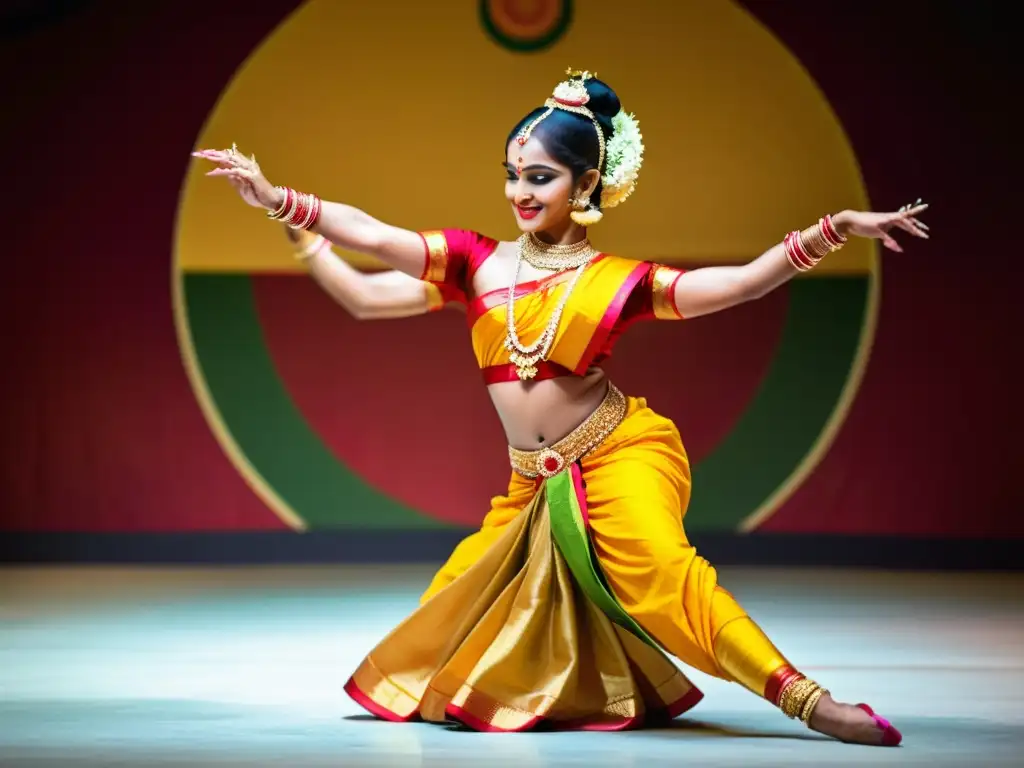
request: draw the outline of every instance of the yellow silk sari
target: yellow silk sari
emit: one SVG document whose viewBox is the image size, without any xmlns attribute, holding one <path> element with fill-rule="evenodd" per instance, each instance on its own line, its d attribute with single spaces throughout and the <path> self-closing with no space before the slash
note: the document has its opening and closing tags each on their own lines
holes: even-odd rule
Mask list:
<svg viewBox="0 0 1024 768">
<path fill-rule="evenodd" d="M 715 569 L 697 555 L 684 534 L 683 519 L 690 495 L 690 466 L 677 429 L 638 398 L 627 398 L 624 418 L 600 444 L 553 476 L 530 479 L 513 471 L 506 495 L 495 498 L 481 528 L 460 543 L 422 597 L 421 606 L 376 646 L 347 682 L 346 691 L 372 714 L 391 720 L 457 721 L 481 731 L 519 731 L 532 728 L 623 729 L 673 718 L 696 704 L 704 695 L 682 674 L 668 654 L 708 674 L 732 680 L 772 699 L 790 667 L 729 594 L 718 586 Z M 566 371 L 583 373 L 605 349 L 634 290 L 652 291 L 644 303 L 659 317 L 668 313 L 665 294 L 675 277 L 647 264 L 605 256 L 588 267 L 568 301 L 549 360 Z M 484 371 L 506 365 L 504 291 L 474 299 L 468 312 L 475 354 Z M 520 337 L 528 343 L 540 333 L 566 285 L 542 281 L 516 292 L 515 316 Z M 427 268 L 440 279 L 459 271 L 446 263 L 450 255 L 431 250 Z M 444 249 L 444 238 L 427 238 L 429 248 Z"/>
</svg>

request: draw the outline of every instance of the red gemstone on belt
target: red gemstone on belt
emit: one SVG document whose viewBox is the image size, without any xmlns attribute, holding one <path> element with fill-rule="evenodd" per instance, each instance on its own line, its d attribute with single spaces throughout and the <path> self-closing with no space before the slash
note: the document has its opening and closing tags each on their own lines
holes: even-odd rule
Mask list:
<svg viewBox="0 0 1024 768">
<path fill-rule="evenodd" d="M 549 448 L 542 449 L 537 459 L 538 463 L 537 466 L 539 474 L 546 477 L 552 477 L 561 471 L 565 465 L 565 459 L 556 451 Z"/>
</svg>

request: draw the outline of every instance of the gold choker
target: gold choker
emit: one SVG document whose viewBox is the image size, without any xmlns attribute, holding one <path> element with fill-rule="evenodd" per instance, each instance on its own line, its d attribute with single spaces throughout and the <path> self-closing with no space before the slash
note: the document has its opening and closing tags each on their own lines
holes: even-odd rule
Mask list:
<svg viewBox="0 0 1024 768">
<path fill-rule="evenodd" d="M 529 233 L 521 236 L 518 241 L 518 249 L 522 259 L 533 268 L 558 272 L 562 272 L 577 268 L 589 262 L 597 253 L 587 238 L 571 245 L 551 245 L 543 242 L 533 234 Z"/>
</svg>

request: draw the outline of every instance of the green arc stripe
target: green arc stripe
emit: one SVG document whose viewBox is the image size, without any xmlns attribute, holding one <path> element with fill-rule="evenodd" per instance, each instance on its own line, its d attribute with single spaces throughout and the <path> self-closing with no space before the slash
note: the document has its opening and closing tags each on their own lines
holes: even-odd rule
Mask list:
<svg viewBox="0 0 1024 768">
<path fill-rule="evenodd" d="M 187 274 L 180 277 L 197 361 L 212 398 L 228 431 L 252 466 L 310 528 L 345 527 L 365 529 L 454 527 L 402 504 L 370 486 L 335 457 L 306 422 L 284 387 L 265 344 L 249 277 L 242 275 Z M 686 517 L 689 530 L 733 530 L 788 480 L 818 440 L 842 395 L 859 348 L 863 324 L 869 308 L 871 276 L 845 276 L 792 281 L 789 287 L 789 306 L 780 345 L 760 389 L 733 430 L 714 452 L 694 467 L 693 497 Z"/>
<path fill-rule="evenodd" d="M 417 512 L 374 489 L 340 463 L 309 426 L 287 392 L 268 353 L 254 301 L 250 277 L 243 275 L 204 275 L 188 274 L 180 276 L 195 352 L 211 396 L 229 432 L 251 464 L 310 528 L 435 528 L 452 526 Z"/>
<path fill-rule="evenodd" d="M 710 456 L 705 457 L 693 470 L 693 493 L 687 517 L 688 529 L 733 530 L 788 479 L 817 441 L 842 395 L 861 342 L 861 333 L 868 309 L 872 276 L 844 276 L 796 280 L 789 284 L 789 306 L 780 343 L 764 381 L 736 426 Z"/>
</svg>

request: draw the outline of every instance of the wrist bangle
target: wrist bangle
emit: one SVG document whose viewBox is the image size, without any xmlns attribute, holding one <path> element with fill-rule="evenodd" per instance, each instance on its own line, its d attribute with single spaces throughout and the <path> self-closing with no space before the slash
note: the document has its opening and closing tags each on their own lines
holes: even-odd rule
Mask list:
<svg viewBox="0 0 1024 768">
<path fill-rule="evenodd" d="M 818 220 L 817 225 L 801 231 L 790 232 L 784 239 L 784 250 L 791 265 L 798 271 L 806 271 L 817 265 L 824 256 L 843 247 L 846 242 L 846 238 L 840 235 L 829 214 Z"/>
<path fill-rule="evenodd" d="M 281 221 L 293 229 L 309 229 L 315 225 L 319 218 L 322 206 L 322 200 L 317 196 L 312 194 L 297 192 L 290 188 L 282 188 L 286 196 L 281 206 L 274 211 L 267 211 L 267 217 L 272 220 Z"/>
<path fill-rule="evenodd" d="M 827 215 L 818 221 L 820 226 L 822 235 L 834 250 L 841 248 L 845 244 L 847 240 L 844 236 L 840 235 L 830 215 Z"/>
<path fill-rule="evenodd" d="M 325 247 L 329 247 L 331 243 L 322 236 L 318 235 L 310 244 L 302 248 L 296 250 L 295 254 L 295 258 L 301 262 L 305 262 L 311 259 L 320 253 Z"/>
</svg>

